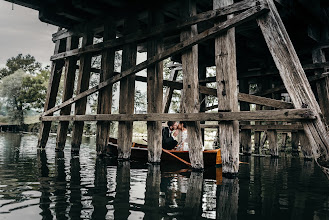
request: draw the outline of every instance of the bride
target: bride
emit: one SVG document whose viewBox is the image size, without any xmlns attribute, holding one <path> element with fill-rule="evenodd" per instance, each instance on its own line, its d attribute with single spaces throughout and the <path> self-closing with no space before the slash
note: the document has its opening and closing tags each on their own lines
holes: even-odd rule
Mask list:
<svg viewBox="0 0 329 220">
<path fill-rule="evenodd" d="M 187 137 L 187 133 L 186 122 L 182 121 L 180 122 L 179 123 L 177 129 L 180 131 L 178 135 L 178 140 L 177 140 L 179 144 L 177 145 L 176 150 L 181 151 L 187 151 L 189 150 Z"/>
</svg>

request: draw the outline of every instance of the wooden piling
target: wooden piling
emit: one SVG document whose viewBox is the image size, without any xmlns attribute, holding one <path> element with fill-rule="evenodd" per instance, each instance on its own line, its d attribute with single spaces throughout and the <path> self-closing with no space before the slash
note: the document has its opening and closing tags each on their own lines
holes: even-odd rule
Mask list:
<svg viewBox="0 0 329 220">
<path fill-rule="evenodd" d="M 299 135 L 297 131 L 292 131 L 291 134 L 291 140 L 292 154 L 297 155 L 299 154 Z"/>
<path fill-rule="evenodd" d="M 313 155 L 312 152 L 312 148 L 307 137 L 306 136 L 304 131 L 298 131 L 298 135 L 300 143 L 301 149 L 302 152 L 305 160 L 313 160 L 311 159 L 315 157 Z"/>
<path fill-rule="evenodd" d="M 135 83 L 135 73 L 120 80 L 119 114 L 134 114 L 134 105 Z M 130 158 L 131 148 L 132 143 L 133 125 L 133 121 L 129 122 L 119 122 L 118 133 L 118 159 L 126 160 Z M 121 73 L 128 69 L 136 65 L 137 51 L 137 47 L 136 43 L 132 43 L 124 45 L 122 52 L 122 60 Z M 135 16 L 131 16 L 124 21 L 124 29 L 125 34 L 132 33 L 137 30 L 137 19 Z"/>
<path fill-rule="evenodd" d="M 241 130 L 240 133 L 240 149 L 242 150 L 241 152 L 245 155 L 251 155 L 252 151 L 251 140 L 251 130 L 249 129 L 245 129 L 247 130 Z M 247 80 L 239 80 L 239 92 L 249 94 L 249 84 Z M 250 104 L 245 102 L 240 102 L 240 111 L 250 111 Z M 251 123 L 248 121 L 243 121 L 239 123 L 242 125 L 247 125 Z"/>
<path fill-rule="evenodd" d="M 46 111 L 54 107 L 55 106 L 58 89 L 62 72 L 62 69 L 64 65 L 64 61 L 63 60 L 59 60 L 57 61 L 53 61 L 50 75 L 47 93 L 45 102 L 44 107 L 44 111 Z M 46 145 L 48 139 L 51 126 L 51 122 L 42 122 L 40 127 L 38 141 L 38 145 L 36 145 L 40 148 L 44 148 Z M 57 54 L 66 50 L 66 41 L 64 40 L 58 40 L 57 42 L 56 40 L 54 54 Z"/>
<path fill-rule="evenodd" d="M 147 68 L 147 113 L 162 113 L 163 93 L 163 62 L 160 62 Z M 158 163 L 161 161 L 162 145 L 162 121 L 148 121 L 147 124 L 148 150 L 148 161 L 152 163 Z M 148 43 L 147 54 L 148 58 L 152 57 L 157 54 L 162 52 L 163 48 L 163 44 L 161 36 L 156 38 L 150 39 Z M 149 12 L 149 26 L 152 27 L 163 23 L 163 14 L 159 11 Z"/>
<path fill-rule="evenodd" d="M 116 51 L 112 48 L 102 51 L 101 63 L 100 82 L 101 83 L 111 78 L 114 74 L 115 52 Z M 111 122 L 107 121 L 97 121 L 96 144 L 96 150 L 98 155 L 106 154 L 106 149 L 108 144 L 109 132 Z M 112 101 L 113 87 L 110 83 L 105 89 L 99 91 L 98 99 L 97 114 L 111 114 L 112 105 Z M 116 38 L 115 25 L 112 20 L 108 19 L 105 24 L 103 37 L 103 41 L 111 40 Z"/>
<path fill-rule="evenodd" d="M 80 60 L 79 73 L 76 93 L 77 95 L 84 92 L 85 91 L 89 88 L 89 84 L 91 71 L 91 61 L 92 57 L 91 54 L 85 54 L 80 56 Z M 75 121 L 73 125 L 72 135 L 71 148 L 71 152 L 79 152 L 82 139 L 83 130 L 84 126 L 84 121 Z M 87 101 L 87 97 L 84 97 L 76 102 L 75 107 L 75 115 L 84 115 L 86 111 Z M 85 35 L 83 37 L 82 43 L 82 47 L 84 47 L 93 44 L 93 35 L 90 31 L 86 31 Z"/>
<path fill-rule="evenodd" d="M 228 111 L 237 112 L 238 110 L 237 72 L 236 67 L 236 56 L 235 33 L 235 29 L 233 27 L 215 39 L 215 53 L 216 75 L 217 86 L 218 108 L 219 111 Z M 231 122 L 219 122 L 219 137 L 221 148 L 223 175 L 237 175 L 239 168 L 239 122 L 235 120 Z M 213 0 L 213 8 L 215 9 L 233 4 L 233 0 Z M 231 14 L 228 18 L 232 16 Z"/>
<path fill-rule="evenodd" d="M 63 92 L 62 102 L 64 102 L 72 97 L 73 94 L 76 70 L 77 61 L 77 57 L 70 57 L 65 60 L 64 85 L 64 89 Z M 68 121 L 62 121 L 58 123 L 57 131 L 56 146 L 56 150 L 63 150 L 65 146 L 67 135 L 69 123 Z M 78 37 L 71 36 L 67 38 L 66 49 L 66 50 L 70 50 L 78 48 L 79 41 Z M 60 114 L 61 115 L 70 115 L 71 111 L 71 105 L 69 106 L 65 106 L 67 107 L 61 109 Z"/>
<path fill-rule="evenodd" d="M 183 81 L 182 99 L 181 101 L 182 105 L 181 113 L 195 113 L 199 112 L 200 107 L 199 102 L 199 94 L 198 87 L 199 89 L 198 72 L 198 46 L 196 45 L 189 49 L 185 50 L 182 54 L 182 61 Z M 189 153 L 191 164 L 194 169 L 203 169 L 203 154 L 200 122 L 187 122 L 188 143 L 189 149 Z M 196 0 L 182 0 L 181 14 L 182 18 L 186 18 L 197 13 L 196 8 Z M 192 25 L 191 27 L 181 31 L 180 38 L 181 41 L 184 41 L 198 34 L 197 27 L 196 25 Z"/>
</svg>

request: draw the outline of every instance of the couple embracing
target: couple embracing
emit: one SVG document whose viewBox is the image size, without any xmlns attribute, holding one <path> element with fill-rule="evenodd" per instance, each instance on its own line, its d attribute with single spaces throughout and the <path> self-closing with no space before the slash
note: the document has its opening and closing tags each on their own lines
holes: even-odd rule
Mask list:
<svg viewBox="0 0 329 220">
<path fill-rule="evenodd" d="M 181 151 L 187 151 L 190 149 L 188 148 L 187 135 L 186 122 L 182 121 L 180 122 L 168 121 L 167 123 L 168 127 L 163 128 L 162 133 L 162 145 L 164 149 L 171 150 L 173 149 Z"/>
</svg>

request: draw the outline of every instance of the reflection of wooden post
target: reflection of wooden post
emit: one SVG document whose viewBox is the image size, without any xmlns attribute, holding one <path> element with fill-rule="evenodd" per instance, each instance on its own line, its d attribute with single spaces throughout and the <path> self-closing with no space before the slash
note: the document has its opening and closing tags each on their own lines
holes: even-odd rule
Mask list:
<svg viewBox="0 0 329 220">
<path fill-rule="evenodd" d="M 312 147 L 310 145 L 308 138 L 306 136 L 304 131 L 298 131 L 298 135 L 300 144 L 301 146 L 301 150 L 304 156 L 304 159 L 307 160 L 312 160 L 313 156 L 312 151 Z"/>
<path fill-rule="evenodd" d="M 135 83 L 135 74 L 133 74 L 120 80 L 120 86 L 119 109 L 119 114 L 134 114 L 134 105 Z M 120 121 L 118 129 L 118 159 L 129 159 L 130 157 L 132 140 L 133 128 L 133 122 L 124 122 Z M 136 65 L 137 49 L 136 43 L 131 43 L 123 46 L 122 57 L 122 61 L 121 72 L 122 72 Z M 126 34 L 134 32 L 137 28 L 137 18 L 134 16 L 125 19 L 124 30 Z"/>
<path fill-rule="evenodd" d="M 182 54 L 183 87 L 182 94 L 182 106 L 181 113 L 199 113 L 199 98 L 198 65 L 198 46 L 196 45 L 191 48 L 192 49 L 185 50 Z M 188 138 L 189 154 L 192 167 L 196 169 L 203 169 L 203 159 L 202 146 L 201 131 L 200 122 L 187 122 L 187 128 Z M 196 0 L 184 0 L 182 5 L 181 10 L 182 19 L 189 17 L 197 13 L 196 8 Z M 180 40 L 183 41 L 189 39 L 194 36 L 198 34 L 197 29 L 197 25 L 192 25 L 191 28 L 183 29 L 180 35 Z"/>
<path fill-rule="evenodd" d="M 64 65 L 64 64 L 63 60 L 59 60 L 57 61 L 53 61 L 50 75 L 47 93 L 45 102 L 44 107 L 44 111 L 46 111 L 50 109 L 55 106 L 61 75 L 62 69 Z M 48 139 L 51 126 L 51 122 L 41 122 L 38 141 L 38 147 L 40 147 L 44 148 L 46 145 Z M 55 44 L 55 49 L 54 54 L 60 53 L 65 51 L 66 44 L 66 40 L 57 40 Z"/>
<path fill-rule="evenodd" d="M 235 29 L 233 27 L 215 39 L 215 53 L 216 75 L 217 86 L 218 108 L 219 111 L 226 111 L 237 112 L 238 110 L 237 72 L 236 67 L 236 56 L 235 33 Z M 239 168 L 239 121 L 228 121 L 226 122 L 219 122 L 219 137 L 221 149 L 222 160 L 223 174 L 230 174 L 237 175 Z M 233 0 L 213 0 L 213 8 L 217 9 L 228 5 L 233 4 Z M 231 14 L 228 18 L 232 16 Z"/>
<path fill-rule="evenodd" d="M 160 165 L 154 165 L 150 164 L 148 167 L 148 170 L 146 182 L 145 201 L 145 207 L 147 207 L 147 209 L 145 213 L 144 219 L 148 219 L 153 220 L 160 219 L 159 202 L 160 186 L 161 180 L 161 176 Z"/>
<path fill-rule="evenodd" d="M 266 0 L 271 11 L 262 17 L 257 18 L 257 22 L 260 27 L 268 47 L 285 86 L 293 103 L 295 108 L 309 108 L 313 111 L 316 118 L 315 120 L 303 122 L 303 127 L 312 147 L 313 154 L 319 151 L 323 160 L 329 160 L 329 137 L 327 133 L 325 125 L 321 119 L 321 110 L 316 100 L 301 64 L 291 41 L 273 1 L 274 0 Z"/>
<path fill-rule="evenodd" d="M 129 196 L 130 184 L 130 162 L 128 161 L 118 161 L 117 169 L 116 182 L 116 187 L 115 191 L 116 193 L 113 204 L 114 208 L 114 219 L 127 219 L 130 214 Z"/>
<path fill-rule="evenodd" d="M 58 186 L 54 192 L 54 195 L 57 202 L 56 201 L 55 207 L 56 219 L 66 219 L 66 212 L 63 212 L 63 210 L 66 210 L 69 204 L 67 201 L 67 191 L 66 187 L 64 187 L 66 185 L 66 178 L 65 165 L 64 152 L 57 152 L 55 158 L 55 174 L 54 183 L 57 187 Z M 65 184 L 63 187 L 63 183 L 65 183 Z"/>
<path fill-rule="evenodd" d="M 89 88 L 90 75 L 91 67 L 91 54 L 84 54 L 80 56 L 80 61 L 79 74 L 76 94 L 78 95 L 79 94 L 85 91 Z M 75 121 L 73 125 L 72 135 L 71 150 L 73 152 L 79 152 L 82 139 L 82 138 L 84 123 L 84 121 Z M 75 107 L 75 115 L 84 115 L 86 111 L 87 101 L 87 97 L 84 97 L 76 102 Z M 82 45 L 82 47 L 93 44 L 93 35 L 92 33 L 88 31 L 83 38 Z"/>
<path fill-rule="evenodd" d="M 238 178 L 230 179 L 224 177 L 221 186 L 217 186 L 217 192 L 216 199 L 217 197 L 216 208 L 216 219 L 220 220 L 224 220 L 229 219 L 233 220 L 237 219 L 238 211 L 239 186 L 239 182 Z"/>
<path fill-rule="evenodd" d="M 160 62 L 147 68 L 147 113 L 162 113 L 163 91 L 163 62 Z M 162 121 L 148 121 L 147 124 L 148 150 L 148 158 L 149 162 L 160 162 L 161 158 L 162 148 Z M 147 57 L 150 58 L 162 52 L 163 48 L 163 44 L 161 38 L 159 37 L 154 39 L 150 39 L 148 43 Z M 152 27 L 163 23 L 163 17 L 162 12 L 156 11 L 154 12 L 149 12 L 149 26 Z"/>
<path fill-rule="evenodd" d="M 70 184 L 69 188 L 70 194 L 69 199 L 70 197 L 70 203 L 71 207 L 70 208 L 69 215 L 71 219 L 79 219 L 81 215 L 81 211 L 83 206 L 81 202 L 81 177 L 80 173 L 81 169 L 80 164 L 80 157 L 71 157 L 70 164 L 70 176 L 71 176 L 70 180 Z"/>
<path fill-rule="evenodd" d="M 241 130 L 240 135 L 240 148 L 241 148 L 244 155 L 251 155 L 252 151 L 251 140 L 251 130 Z M 242 94 L 243 93 L 249 94 L 249 84 L 247 80 L 239 80 L 239 90 Z M 249 103 L 244 102 L 240 102 L 240 111 L 250 111 L 250 107 Z M 244 121 L 239 123 L 242 125 L 247 125 L 251 123 L 248 121 Z"/>
<path fill-rule="evenodd" d="M 189 219 L 199 219 L 200 216 L 202 212 L 201 210 L 201 206 L 203 187 L 203 173 L 199 172 L 191 172 L 190 179 L 189 177 L 188 183 L 188 187 L 186 195 L 184 212 L 184 216 L 189 217 Z"/>
<path fill-rule="evenodd" d="M 100 77 L 100 83 L 107 80 L 113 76 L 114 74 L 115 51 L 112 47 L 112 49 L 107 49 L 102 52 L 101 68 Z M 110 121 L 97 121 L 96 145 L 96 150 L 98 154 L 105 154 L 106 149 L 108 144 Z M 99 91 L 98 101 L 97 114 L 111 114 L 112 102 L 112 85 L 108 85 L 105 89 Z M 103 41 L 112 40 L 110 39 L 115 39 L 116 36 L 114 24 L 110 21 L 107 21 L 104 27 Z"/>
<path fill-rule="evenodd" d="M 96 158 L 95 172 L 95 176 L 94 185 L 95 185 L 94 190 L 92 196 L 92 204 L 94 208 L 92 215 L 92 219 L 106 219 L 106 215 L 108 211 L 107 208 L 108 201 L 107 192 L 108 191 L 107 186 L 107 168 L 106 161 L 99 158 Z"/>
<path fill-rule="evenodd" d="M 71 98 L 72 98 L 74 87 L 75 75 L 76 71 L 77 57 L 73 56 L 66 59 L 65 62 L 64 83 L 64 87 L 62 101 L 63 102 Z M 64 149 L 68 131 L 69 121 L 62 121 L 58 123 L 57 133 L 56 146 L 56 150 L 62 150 Z M 67 40 L 66 46 L 66 50 L 70 50 L 78 48 L 79 41 L 79 37 L 68 37 Z M 71 111 L 71 105 L 61 109 L 60 114 L 61 115 L 70 115 Z"/>
</svg>

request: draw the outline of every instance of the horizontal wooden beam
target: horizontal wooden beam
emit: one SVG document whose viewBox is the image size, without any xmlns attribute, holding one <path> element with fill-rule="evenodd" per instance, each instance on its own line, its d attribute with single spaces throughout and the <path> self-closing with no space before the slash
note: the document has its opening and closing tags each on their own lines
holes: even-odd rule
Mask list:
<svg viewBox="0 0 329 220">
<path fill-rule="evenodd" d="M 178 21 L 172 22 L 154 27 L 147 30 L 140 30 L 131 34 L 112 40 L 105 41 L 97 44 L 92 45 L 82 48 L 68 51 L 54 55 L 51 58 L 52 61 L 63 58 L 67 57 L 80 55 L 86 53 L 100 53 L 103 49 L 114 48 L 118 48 L 126 44 L 135 42 L 139 42 L 146 39 L 162 34 L 172 31 L 180 29 L 197 23 L 206 21 L 237 12 L 249 9 L 250 8 L 255 7 L 260 4 L 260 1 L 250 1 L 246 0 L 226 7 L 221 8 L 217 10 L 211 10 L 191 17 L 182 21 Z M 61 34 L 57 34 L 52 40 L 61 38 Z"/>
<path fill-rule="evenodd" d="M 175 114 L 156 113 L 144 114 L 104 114 L 92 115 L 58 116 L 43 116 L 39 119 L 42 121 L 182 121 L 230 121 L 234 120 L 245 121 L 290 121 L 311 120 L 315 119 L 311 110 L 307 109 L 285 109 L 283 110 L 274 110 L 254 111 L 232 112 L 204 113 Z"/>
<path fill-rule="evenodd" d="M 120 80 L 123 78 L 136 73 L 144 69 L 173 55 L 180 53 L 185 50 L 201 42 L 205 41 L 218 35 L 231 28 L 248 21 L 253 19 L 258 16 L 268 11 L 268 9 L 265 5 L 261 5 L 247 10 L 232 18 L 225 21 L 219 25 L 211 28 L 191 38 L 181 42 L 163 52 L 158 54 L 135 66 L 129 69 L 124 71 L 108 80 L 107 80 L 92 88 L 83 92 L 78 95 L 47 111 L 42 114 L 44 115 L 48 115 L 83 98 L 96 92 L 103 88 Z"/>
<path fill-rule="evenodd" d="M 300 124 L 293 124 L 289 125 L 240 125 L 240 129 L 243 130 L 249 130 L 262 131 L 271 130 L 284 131 L 288 131 L 303 130 L 303 126 Z M 202 123 L 201 128 L 211 128 L 215 129 L 219 127 L 219 125 L 217 124 L 210 124 L 212 125 L 207 124 L 203 124 Z"/>
</svg>

